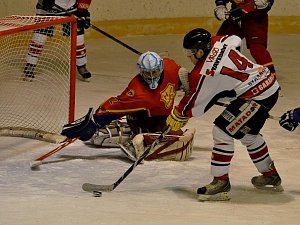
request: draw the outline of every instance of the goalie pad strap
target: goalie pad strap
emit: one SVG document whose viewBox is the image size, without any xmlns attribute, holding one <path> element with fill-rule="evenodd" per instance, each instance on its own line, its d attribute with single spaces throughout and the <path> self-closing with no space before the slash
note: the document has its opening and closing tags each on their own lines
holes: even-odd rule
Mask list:
<svg viewBox="0 0 300 225">
<path fill-rule="evenodd" d="M 181 147 L 176 149 L 164 152 L 161 152 L 166 149 L 177 141 L 174 140 L 169 142 L 160 147 L 152 153 L 145 158 L 145 160 L 154 160 L 167 157 L 167 156 L 176 155 L 179 153 L 181 153 L 179 159 L 179 161 L 187 160 L 186 159 L 182 157 L 184 156 L 183 151 L 187 148 L 185 147 L 189 146 L 192 140 L 189 141 Z"/>
<path fill-rule="evenodd" d="M 131 135 L 131 131 L 128 125 L 125 121 L 122 121 L 122 117 L 120 120 L 115 120 L 113 121 L 108 125 L 104 128 L 99 128 L 95 135 L 90 139 L 91 143 L 99 146 L 106 147 L 119 147 L 119 144 L 125 145 L 130 142 L 131 138 L 132 139 Z"/>
</svg>

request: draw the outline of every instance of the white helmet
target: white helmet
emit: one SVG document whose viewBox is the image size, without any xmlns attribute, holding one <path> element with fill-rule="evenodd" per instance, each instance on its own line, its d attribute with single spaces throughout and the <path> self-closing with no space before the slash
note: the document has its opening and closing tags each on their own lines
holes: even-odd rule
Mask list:
<svg viewBox="0 0 300 225">
<path fill-rule="evenodd" d="M 148 51 L 148 52 L 142 54 L 139 58 L 137 65 L 141 75 L 146 83 L 149 85 L 150 89 L 156 89 L 158 86 L 159 80 L 160 80 L 163 69 L 163 61 L 162 59 L 157 53 Z"/>
</svg>

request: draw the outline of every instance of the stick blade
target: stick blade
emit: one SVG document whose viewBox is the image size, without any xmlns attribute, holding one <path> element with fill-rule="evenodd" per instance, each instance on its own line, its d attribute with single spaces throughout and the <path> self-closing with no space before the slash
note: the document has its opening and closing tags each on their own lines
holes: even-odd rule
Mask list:
<svg viewBox="0 0 300 225">
<path fill-rule="evenodd" d="M 91 193 L 99 191 L 104 192 L 109 192 L 113 191 L 114 187 L 113 183 L 112 185 L 100 185 L 88 183 L 85 183 L 82 185 L 82 189 L 87 192 L 91 192 Z"/>
<path fill-rule="evenodd" d="M 269 115 L 269 118 L 275 120 L 280 121 L 280 117 L 279 116 Z"/>
<path fill-rule="evenodd" d="M 36 161 L 32 161 L 31 160 L 30 165 L 31 170 L 39 170 L 39 166 L 43 163 L 42 162 L 41 160 L 34 160 Z"/>
</svg>

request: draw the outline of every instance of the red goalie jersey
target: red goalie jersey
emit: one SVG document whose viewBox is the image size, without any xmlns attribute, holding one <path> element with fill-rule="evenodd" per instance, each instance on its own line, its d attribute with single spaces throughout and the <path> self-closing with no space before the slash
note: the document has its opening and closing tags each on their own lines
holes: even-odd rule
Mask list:
<svg viewBox="0 0 300 225">
<path fill-rule="evenodd" d="M 122 116 L 132 114 L 138 112 L 144 112 L 146 115 L 146 117 L 158 117 L 163 116 L 167 117 L 170 113 L 173 107 L 175 95 L 179 87 L 179 80 L 178 71 L 180 67 L 174 60 L 167 58 L 163 59 L 164 66 L 163 75 L 162 73 L 163 78 L 161 82 L 155 90 L 149 89 L 148 85 L 143 79 L 140 74 L 136 75 L 130 82 L 126 89 L 122 93 L 116 97 L 112 97 L 102 103 L 96 112 L 97 122 L 103 126 L 109 124 L 113 120 L 122 117 Z"/>
</svg>

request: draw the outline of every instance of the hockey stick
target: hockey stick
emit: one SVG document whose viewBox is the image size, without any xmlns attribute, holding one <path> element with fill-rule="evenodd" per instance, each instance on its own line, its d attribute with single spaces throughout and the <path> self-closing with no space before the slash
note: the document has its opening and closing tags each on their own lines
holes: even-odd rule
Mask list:
<svg viewBox="0 0 300 225">
<path fill-rule="evenodd" d="M 117 181 L 112 184 L 106 185 L 100 185 L 88 183 L 84 183 L 81 188 L 85 191 L 90 192 L 99 192 L 103 191 L 106 192 L 110 192 L 114 190 L 129 174 L 133 171 L 135 167 L 139 164 L 146 158 L 149 153 L 154 147 L 160 143 L 160 142 L 170 130 L 170 129 L 169 125 L 155 140 L 150 147 L 147 148 L 137 161 L 134 162 L 125 172 Z"/>
<path fill-rule="evenodd" d="M 80 138 L 75 138 L 71 139 L 68 139 L 59 146 L 47 153 L 41 156 L 30 162 L 30 168 L 33 170 L 37 169 L 39 165 L 43 164 L 43 160 L 49 157 L 55 153 L 61 150 L 69 145 L 79 139 Z"/>
<path fill-rule="evenodd" d="M 228 14 L 230 14 L 234 12 L 242 9 L 249 5 L 254 4 L 254 3 L 255 2 L 251 1 L 247 3 L 233 9 L 229 11 L 228 10 Z"/>
<path fill-rule="evenodd" d="M 280 117 L 278 116 L 270 115 L 269 113 L 269 118 L 277 121 L 280 121 Z"/>
<path fill-rule="evenodd" d="M 229 15 L 236 11 L 241 10 L 247 6 L 252 4 L 256 4 L 252 1 L 249 2 L 245 4 L 240 6 L 233 9 L 232 9 L 226 13 L 226 19 L 227 19 L 231 16 Z M 231 18 L 234 20 L 238 19 L 238 16 L 237 18 L 233 17 Z"/>
<path fill-rule="evenodd" d="M 111 35 L 99 28 L 92 24 L 90 24 L 90 27 L 96 31 L 100 33 L 114 41 L 119 44 L 128 49 L 136 54 L 141 55 L 142 53 L 130 46 L 123 42 Z M 54 6 L 63 12 L 65 12 L 67 15 L 72 16 L 76 16 L 67 10 L 56 4 L 54 4 Z"/>
<path fill-rule="evenodd" d="M 124 47 L 128 49 L 136 54 L 141 55 L 142 53 L 132 47 L 128 45 L 111 35 L 101 29 L 97 27 L 92 24 L 90 24 L 90 27 L 96 31 L 102 34 L 116 42 Z"/>
<path fill-rule="evenodd" d="M 140 55 L 143 53 L 139 51 L 130 46 L 123 42 L 111 35 L 107 33 L 101 29 L 92 24 L 90 24 L 90 27 L 96 31 L 102 34 L 116 42 L 126 48 L 138 55 Z M 169 56 L 169 52 L 167 51 L 163 51 L 165 52 L 159 52 L 158 54 L 161 56 Z"/>
</svg>

